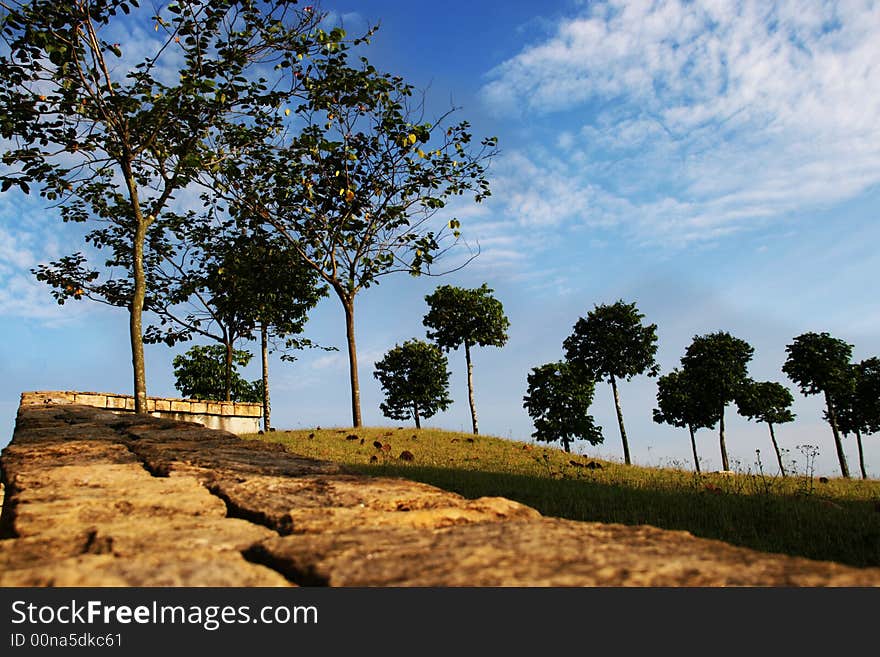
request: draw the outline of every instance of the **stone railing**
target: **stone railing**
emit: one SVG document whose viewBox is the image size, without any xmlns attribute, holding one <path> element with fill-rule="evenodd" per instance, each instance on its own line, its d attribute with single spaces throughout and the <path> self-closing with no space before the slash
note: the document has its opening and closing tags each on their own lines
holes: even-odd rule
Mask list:
<svg viewBox="0 0 880 657">
<path fill-rule="evenodd" d="M 161 418 L 199 423 L 208 428 L 225 430 L 237 434 L 255 433 L 259 431 L 262 414 L 262 405 L 258 403 L 228 402 L 169 398 L 147 397 L 147 410 L 150 415 Z M 117 412 L 134 412 L 134 400 L 133 396 L 114 393 L 66 391 L 35 391 L 21 393 L 21 406 L 56 404 L 79 404 Z"/>
</svg>

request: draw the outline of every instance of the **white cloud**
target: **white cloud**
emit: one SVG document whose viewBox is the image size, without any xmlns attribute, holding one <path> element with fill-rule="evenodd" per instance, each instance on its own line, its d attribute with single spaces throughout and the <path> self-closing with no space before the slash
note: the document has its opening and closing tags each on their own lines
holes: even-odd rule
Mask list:
<svg viewBox="0 0 880 657">
<path fill-rule="evenodd" d="M 880 182 L 880 38 L 880 2 L 773 2 L 749 0 L 626 2 L 615 0 L 589 4 L 581 16 L 559 22 L 554 32 L 491 71 L 483 92 L 487 104 L 499 113 L 541 116 L 565 110 L 553 151 L 538 149 L 508 155 L 501 183 L 514 191 L 505 206 L 525 223 L 549 227 L 576 220 L 594 225 L 620 225 L 638 240 L 683 243 L 714 238 L 763 224 L 786 214 L 851 198 Z M 580 116 L 581 128 L 577 135 L 570 130 L 569 114 Z"/>
</svg>

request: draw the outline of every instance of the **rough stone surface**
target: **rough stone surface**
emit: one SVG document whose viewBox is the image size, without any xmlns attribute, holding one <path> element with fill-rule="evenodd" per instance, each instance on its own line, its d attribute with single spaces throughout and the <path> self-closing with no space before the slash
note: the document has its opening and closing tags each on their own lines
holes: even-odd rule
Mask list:
<svg viewBox="0 0 880 657">
<path fill-rule="evenodd" d="M 184 422 L 117 414 L 101 409 L 56 401 L 20 407 L 13 441 L 1 454 L 3 509 L 0 519 L 0 586 L 284 586 L 297 585 L 364 586 L 879 586 L 880 568 L 864 569 L 758 552 L 655 527 L 576 522 L 542 517 L 536 510 L 503 498 L 490 497 L 473 500 L 417 482 L 345 473 L 338 465 L 293 455 L 277 444 L 241 440 L 232 434 Z"/>
</svg>

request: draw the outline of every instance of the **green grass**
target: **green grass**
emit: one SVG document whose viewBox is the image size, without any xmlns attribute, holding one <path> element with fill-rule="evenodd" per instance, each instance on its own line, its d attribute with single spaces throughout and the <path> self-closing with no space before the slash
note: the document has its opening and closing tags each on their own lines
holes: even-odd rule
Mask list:
<svg viewBox="0 0 880 657">
<path fill-rule="evenodd" d="M 374 428 L 352 429 L 314 429 L 245 436 L 250 439 L 264 439 L 282 443 L 297 454 L 339 462 L 356 472 L 404 477 L 438 486 L 469 497 L 504 496 L 534 507 L 543 514 L 577 520 L 653 525 L 757 549 L 849 564 L 856 566 L 880 566 L 880 481 L 830 479 L 826 483 L 803 472 L 785 478 L 761 474 L 756 464 L 749 470 L 730 475 L 714 474 L 699 475 L 682 469 L 632 466 L 571 454 L 552 447 L 490 437 L 428 429 Z M 411 463 L 398 458 L 405 449 L 415 456 Z M 374 447 L 374 440 L 390 446 L 388 451 Z M 601 465 L 601 470 L 582 467 L 592 461 Z M 346 440 L 349 435 L 358 435 L 358 440 Z"/>
</svg>

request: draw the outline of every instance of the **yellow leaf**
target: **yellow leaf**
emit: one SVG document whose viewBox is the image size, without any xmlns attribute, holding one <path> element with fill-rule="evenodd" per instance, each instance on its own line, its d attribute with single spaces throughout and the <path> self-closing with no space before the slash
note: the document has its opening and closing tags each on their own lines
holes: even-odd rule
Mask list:
<svg viewBox="0 0 880 657">
<path fill-rule="evenodd" d="M 351 202 L 354 199 L 355 195 L 353 191 L 349 189 L 349 190 L 346 191 L 345 198 L 347 202 Z"/>
<path fill-rule="evenodd" d="M 154 30 L 157 31 L 158 31 L 159 27 L 159 23 L 157 22 L 155 25 Z"/>
<path fill-rule="evenodd" d="M 422 149 L 418 149 L 417 152 L 420 158 L 426 158 L 426 154 L 425 153 Z"/>
<path fill-rule="evenodd" d="M 288 108 L 287 107 L 284 111 L 284 114 L 287 116 L 289 116 L 291 112 L 292 111 Z"/>
<path fill-rule="evenodd" d="M 414 133 L 410 133 L 407 138 L 410 144 L 414 144 L 417 138 L 415 134 Z"/>
</svg>

